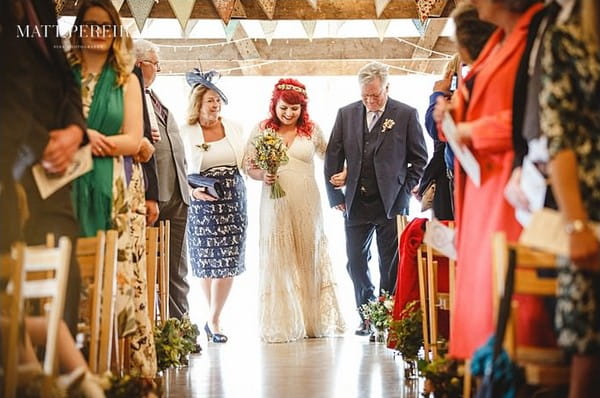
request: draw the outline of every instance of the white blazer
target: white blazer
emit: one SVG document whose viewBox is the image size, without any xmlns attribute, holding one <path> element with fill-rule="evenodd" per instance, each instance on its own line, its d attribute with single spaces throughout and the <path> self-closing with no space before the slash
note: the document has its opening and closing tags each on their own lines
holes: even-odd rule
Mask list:
<svg viewBox="0 0 600 398">
<path fill-rule="evenodd" d="M 185 124 L 180 127 L 180 132 L 183 139 L 185 149 L 187 164 L 187 170 L 188 174 L 199 173 L 205 151 L 201 148 L 204 143 L 204 136 L 200 124 L 197 123 L 193 125 Z M 236 123 L 224 118 L 220 118 L 224 128 L 225 137 L 232 147 L 235 153 L 237 166 L 242 172 L 243 168 L 242 165 L 244 156 L 245 144 L 242 128 Z"/>
</svg>

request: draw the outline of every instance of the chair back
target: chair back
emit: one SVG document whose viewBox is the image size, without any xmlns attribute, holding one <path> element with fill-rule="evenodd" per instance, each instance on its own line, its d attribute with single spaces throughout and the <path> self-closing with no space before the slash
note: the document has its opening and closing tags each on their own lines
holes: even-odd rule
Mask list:
<svg viewBox="0 0 600 398">
<path fill-rule="evenodd" d="M 159 257 L 159 245 L 158 241 L 159 237 L 159 227 L 147 227 L 146 232 L 146 261 L 147 275 L 148 313 L 152 326 L 154 326 L 156 321 L 156 291 L 157 273 Z"/>
<path fill-rule="evenodd" d="M 45 373 L 51 375 L 56 374 L 56 354 L 59 325 L 63 317 L 65 294 L 71 254 L 71 240 L 66 237 L 61 237 L 58 242 L 58 247 L 32 246 L 24 248 L 24 267 L 26 273 L 34 273 L 45 276 L 40 279 L 32 280 L 25 280 L 23 284 L 23 298 L 28 299 L 48 299 L 49 303 L 47 312 L 48 326 L 43 368 Z"/>
<path fill-rule="evenodd" d="M 556 255 L 528 247 L 518 243 L 507 242 L 505 233 L 496 233 L 493 238 L 492 246 L 493 250 L 494 307 L 497 311 L 499 300 L 504 290 L 506 273 L 508 266 L 509 252 L 514 251 L 516 260 L 514 287 L 514 293 L 550 297 L 556 297 L 557 289 L 557 277 L 539 276 L 537 271 L 544 270 L 556 271 Z M 518 310 L 517 302 L 513 301 L 511 314 L 507 327 L 504 345 L 511 358 L 524 369 L 527 385 L 560 385 L 569 383 L 569 368 L 566 364 L 566 360 L 562 351 L 556 348 L 552 348 L 532 346 L 521 346 L 517 344 L 516 336 L 518 332 L 515 322 Z"/>
<path fill-rule="evenodd" d="M 160 317 L 161 321 L 166 321 L 169 317 L 169 302 L 170 258 L 170 220 L 159 222 L 159 238 L 158 247 L 159 251 L 158 262 L 158 287 L 160 302 Z"/>
<path fill-rule="evenodd" d="M 88 364 L 92 373 L 102 373 L 110 368 L 113 329 L 115 313 L 117 254 L 117 232 L 113 230 L 99 232 L 95 237 L 79 238 L 77 242 L 76 255 L 80 267 L 83 284 L 88 286 L 90 303 L 87 307 L 89 315 L 83 319 L 89 319 L 89 353 Z"/>
<path fill-rule="evenodd" d="M 88 366 L 93 373 L 97 373 L 98 354 L 100 335 L 100 325 L 102 294 L 102 280 L 104 272 L 105 244 L 106 239 L 104 231 L 99 231 L 95 237 L 78 238 L 76 246 L 76 255 L 80 270 L 83 288 L 87 287 L 89 303 L 82 302 L 80 313 L 85 313 L 79 317 L 87 324 L 80 328 L 80 332 L 82 331 L 87 334 L 89 324 L 89 345 Z"/>
<path fill-rule="evenodd" d="M 22 289 L 25 278 L 25 274 L 23 265 L 24 247 L 23 243 L 17 243 L 13 247 L 10 253 L 4 254 L 0 257 L 0 317 L 0 335 L 2 335 L 1 344 L 2 350 L 1 354 L 3 371 L 1 392 L 3 397 L 10 398 L 14 398 L 16 394 L 19 338 L 19 329 L 22 324 L 23 308 Z"/>
</svg>

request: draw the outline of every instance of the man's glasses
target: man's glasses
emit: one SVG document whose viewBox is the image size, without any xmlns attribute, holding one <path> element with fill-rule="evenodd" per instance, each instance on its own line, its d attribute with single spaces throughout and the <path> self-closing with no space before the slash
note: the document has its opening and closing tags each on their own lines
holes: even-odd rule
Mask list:
<svg viewBox="0 0 600 398">
<path fill-rule="evenodd" d="M 140 62 L 150 64 L 154 66 L 155 67 L 157 72 L 160 72 L 161 70 L 160 64 L 159 61 L 145 60 L 143 60 Z"/>
</svg>

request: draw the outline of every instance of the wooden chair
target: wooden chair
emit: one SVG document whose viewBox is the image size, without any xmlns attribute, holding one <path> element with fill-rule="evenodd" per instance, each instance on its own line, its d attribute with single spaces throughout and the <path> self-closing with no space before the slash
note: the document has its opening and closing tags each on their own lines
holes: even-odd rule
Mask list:
<svg viewBox="0 0 600 398">
<path fill-rule="evenodd" d="M 508 243 L 504 233 L 498 233 L 494 235 L 492 244 L 494 273 L 494 306 L 496 310 L 499 305 L 499 298 L 504 289 L 506 271 L 508 264 L 509 252 L 514 251 L 516 255 L 514 294 L 556 297 L 557 278 L 539 277 L 537 270 L 556 270 L 556 257 L 552 254 L 534 249 L 515 243 Z M 513 300 L 511 317 L 508 323 L 504 342 L 505 348 L 513 360 L 524 369 L 526 384 L 534 386 L 554 386 L 568 384 L 570 370 L 566 362 L 563 352 L 557 348 L 548 348 L 525 346 L 518 346 L 516 339 L 518 332 L 515 321 L 518 307 Z"/>
<path fill-rule="evenodd" d="M 158 262 L 158 288 L 160 304 L 159 308 L 161 321 L 166 321 L 169 317 L 169 290 L 170 248 L 170 221 L 168 220 L 159 223 Z"/>
<path fill-rule="evenodd" d="M 400 236 L 406 227 L 408 223 L 408 217 L 405 215 L 398 215 L 396 216 L 397 228 L 397 233 L 399 237 L 401 237 Z"/>
<path fill-rule="evenodd" d="M 451 309 L 454 298 L 455 286 L 455 260 L 448 259 L 448 274 L 449 287 L 448 292 L 442 292 L 438 290 L 438 262 L 435 258 L 446 258 L 446 256 L 423 242 L 417 250 L 417 263 L 419 279 L 419 294 L 422 311 L 424 344 L 424 350 L 426 354 L 426 359 L 435 360 L 439 355 L 439 349 L 438 345 L 439 341 L 438 310 L 446 310 L 452 313 Z"/>
<path fill-rule="evenodd" d="M 105 235 L 104 231 L 99 231 L 95 237 L 79 238 L 76 245 L 76 256 L 80 270 L 80 274 L 82 281 L 82 287 L 87 287 L 89 301 L 87 307 L 83 301 L 81 304 L 87 311 L 79 311 L 86 313 L 79 318 L 84 319 L 86 324 L 79 327 L 79 331 L 89 335 L 88 366 L 93 373 L 97 373 L 98 355 L 100 336 L 99 326 L 100 322 L 102 297 L 102 280 L 104 272 L 105 244 Z"/>
<path fill-rule="evenodd" d="M 146 232 L 146 257 L 147 279 L 148 309 L 149 316 L 152 326 L 154 326 L 156 319 L 156 294 L 157 272 L 159 257 L 158 241 L 159 237 L 159 227 L 147 227 Z"/>
<path fill-rule="evenodd" d="M 90 331 L 90 346 L 88 362 L 90 369 L 93 373 L 102 373 L 110 368 L 112 343 L 112 332 L 114 323 L 115 309 L 117 246 L 117 231 L 99 231 L 96 237 L 79 238 L 77 242 L 76 254 L 79 264 L 83 281 L 92 280 L 89 287 L 90 295 L 89 311 Z"/>
<path fill-rule="evenodd" d="M 23 266 L 24 246 L 21 242 L 14 245 L 10 254 L 2 255 L 0 259 L 0 315 L 7 320 L 7 322 L 1 321 L 2 349 L 2 365 L 4 373 L 2 378 L 3 386 L 1 391 L 4 397 L 9 398 L 14 398 L 16 394 L 19 338 L 19 329 L 22 324 L 23 308 L 22 288 L 25 280 L 25 271 Z"/>
<path fill-rule="evenodd" d="M 47 319 L 48 325 L 43 369 L 45 373 L 51 375 L 56 374 L 57 369 L 56 362 L 56 352 L 59 326 L 63 316 L 65 294 L 71 250 L 71 241 L 65 237 L 60 237 L 57 248 L 50 248 L 43 246 L 26 247 L 24 251 L 24 266 L 26 274 L 33 273 L 47 276 L 39 279 L 23 281 L 23 299 L 34 299 L 45 298 L 49 300 Z"/>
</svg>

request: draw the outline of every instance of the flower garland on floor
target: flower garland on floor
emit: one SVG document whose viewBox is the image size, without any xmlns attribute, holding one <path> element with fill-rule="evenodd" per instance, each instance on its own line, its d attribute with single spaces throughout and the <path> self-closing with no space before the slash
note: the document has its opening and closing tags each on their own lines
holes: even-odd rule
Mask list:
<svg viewBox="0 0 600 398">
<path fill-rule="evenodd" d="M 392 319 L 391 313 L 394 305 L 393 297 L 387 291 L 382 291 L 382 294 L 377 299 L 362 305 L 360 310 L 363 317 L 372 326 L 379 331 L 383 331 L 387 330 Z"/>
<path fill-rule="evenodd" d="M 190 321 L 189 317 L 185 316 L 180 320 L 176 318 L 169 319 L 157 325 L 154 330 L 154 334 L 157 358 L 159 372 L 171 367 L 179 367 L 188 365 L 188 355 L 196 349 L 196 340 L 199 335 L 199 330 L 197 326 Z"/>
<path fill-rule="evenodd" d="M 424 343 L 422 325 L 422 313 L 419 307 L 419 301 L 413 301 L 408 303 L 402 312 L 400 319 L 390 322 L 390 339 L 396 342 L 395 349 L 399 351 L 402 355 L 404 360 L 417 360 L 419 351 Z"/>
</svg>

